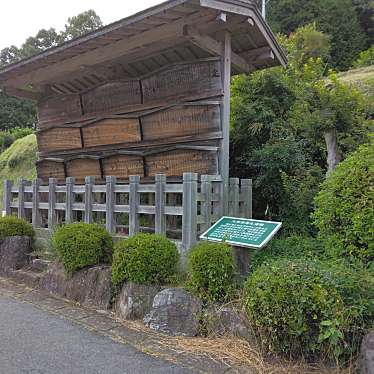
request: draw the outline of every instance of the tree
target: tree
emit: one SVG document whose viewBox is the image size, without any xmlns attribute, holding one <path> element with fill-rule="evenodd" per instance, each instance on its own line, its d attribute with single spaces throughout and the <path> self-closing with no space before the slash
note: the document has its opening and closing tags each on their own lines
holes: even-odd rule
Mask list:
<svg viewBox="0 0 374 374">
<path fill-rule="evenodd" d="M 340 70 L 348 69 L 361 51 L 366 48 L 368 38 L 361 25 L 355 8 L 351 0 L 276 0 L 269 2 L 268 9 L 269 16 L 268 19 L 275 31 L 284 33 L 289 35 L 299 27 L 310 23 L 315 22 L 318 28 L 330 37 L 331 45 L 331 60 L 329 61 L 331 66 Z"/>
<path fill-rule="evenodd" d="M 94 30 L 103 25 L 99 17 L 92 9 L 73 17 L 69 18 L 64 31 L 59 33 L 54 28 L 42 29 L 34 36 L 27 38 L 20 48 L 13 46 L 7 47 L 0 51 L 0 67 L 13 63 L 41 52 L 47 49 L 58 45 L 65 41 Z M 0 95 L 0 130 L 9 130 L 16 127 L 34 127 L 37 121 L 36 116 L 36 109 L 33 103 L 29 101 L 8 96 L 2 92 Z"/>
</svg>

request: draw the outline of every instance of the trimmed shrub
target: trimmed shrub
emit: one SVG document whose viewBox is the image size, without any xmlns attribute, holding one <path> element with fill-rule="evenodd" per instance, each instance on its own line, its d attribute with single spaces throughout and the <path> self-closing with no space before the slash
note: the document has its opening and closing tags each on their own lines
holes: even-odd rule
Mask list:
<svg viewBox="0 0 374 374">
<path fill-rule="evenodd" d="M 110 263 L 113 247 L 113 242 L 112 238 L 105 228 L 97 224 L 74 223 L 72 224 L 64 225 L 57 228 L 52 237 L 52 244 L 56 252 L 66 271 L 70 274 L 79 269 L 89 266 L 105 263 Z"/>
<path fill-rule="evenodd" d="M 316 260 L 293 260 L 281 259 L 272 263 L 259 267 L 247 281 L 245 285 L 245 305 L 250 320 L 261 339 L 267 349 L 293 356 L 302 356 L 306 358 L 346 358 L 355 353 L 359 347 L 360 341 L 366 329 L 373 326 L 374 308 L 374 278 L 372 273 L 365 269 L 361 265 L 349 266 L 343 262 L 324 262 Z"/>
<path fill-rule="evenodd" d="M 234 283 L 236 272 L 231 248 L 227 244 L 223 243 L 202 242 L 190 251 L 188 258 L 189 274 L 189 278 L 187 282 L 187 287 L 197 296 L 205 301 L 216 302 L 223 302 L 229 299 L 235 287 Z"/>
<path fill-rule="evenodd" d="M 316 208 L 314 215 L 314 221 L 320 232 L 321 238 L 325 239 L 334 255 L 338 257 L 348 256 L 357 258 L 367 263 L 374 260 L 374 143 L 359 147 L 358 151 L 339 164 L 334 173 L 327 178 L 315 200 Z"/>
<path fill-rule="evenodd" d="M 14 216 L 6 216 L 4 217 L 0 217 L 0 240 L 2 240 L 6 237 L 11 236 L 28 236 L 34 239 L 34 231 L 31 224 L 22 219 L 20 219 Z"/>
<path fill-rule="evenodd" d="M 162 284 L 168 281 L 168 279 L 176 274 L 179 258 L 179 254 L 175 244 L 164 237 L 160 235 L 140 233 L 127 239 L 116 243 L 114 251 L 112 269 L 112 281 L 115 287 L 119 288 L 125 281 L 130 281 L 139 284 Z"/>
<path fill-rule="evenodd" d="M 318 239 L 312 237 L 294 236 L 272 240 L 265 248 L 255 251 L 252 256 L 251 261 L 251 272 L 255 271 L 261 265 L 270 263 L 281 258 L 294 259 L 313 259 L 322 258 L 326 256 L 324 244 Z"/>
</svg>

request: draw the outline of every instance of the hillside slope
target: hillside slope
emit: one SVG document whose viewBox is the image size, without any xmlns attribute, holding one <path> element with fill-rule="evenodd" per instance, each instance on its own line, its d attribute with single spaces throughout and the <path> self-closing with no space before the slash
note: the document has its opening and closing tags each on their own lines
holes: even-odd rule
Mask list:
<svg viewBox="0 0 374 374">
<path fill-rule="evenodd" d="M 374 97 L 374 65 L 371 66 L 350 70 L 346 72 L 338 74 L 338 78 L 344 83 L 351 84 L 355 86 L 369 96 Z"/>
<path fill-rule="evenodd" d="M 0 195 L 2 197 L 3 181 L 7 179 L 17 183 L 18 179 L 22 178 L 30 180 L 36 177 L 36 171 L 34 163 L 37 157 L 37 151 L 36 136 L 32 134 L 23 138 L 16 140 L 10 147 L 0 154 Z M 2 207 L 2 198 L 1 198 L 0 206 Z"/>
</svg>

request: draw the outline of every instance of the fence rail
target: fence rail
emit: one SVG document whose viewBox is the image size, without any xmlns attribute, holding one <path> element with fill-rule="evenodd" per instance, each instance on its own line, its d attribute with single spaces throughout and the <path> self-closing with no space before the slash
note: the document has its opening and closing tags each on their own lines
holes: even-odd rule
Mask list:
<svg viewBox="0 0 374 374">
<path fill-rule="evenodd" d="M 252 180 L 248 179 L 231 178 L 229 189 L 229 212 L 223 212 L 223 185 L 220 176 L 204 175 L 199 176 L 194 173 L 184 173 L 182 182 L 168 183 L 165 175 L 157 174 L 153 183 L 142 181 L 139 176 L 131 176 L 128 183 L 117 183 L 116 177 L 108 176 L 105 184 L 95 184 L 94 177 L 86 176 L 84 184 L 75 184 L 75 179 L 71 177 L 67 178 L 65 184 L 58 183 L 56 179 L 50 177 L 48 185 L 43 185 L 39 179 L 32 181 L 20 180 L 18 184 L 13 186 L 9 180 L 4 182 L 3 208 L 6 215 L 15 214 L 30 221 L 35 228 L 44 227 L 51 230 L 58 224 L 79 221 L 105 224 L 107 230 L 114 235 L 119 234 L 131 236 L 140 231 L 155 232 L 179 241 L 184 252 L 190 249 L 196 242 L 199 234 L 207 229 L 224 214 L 248 218 L 252 218 Z"/>
</svg>

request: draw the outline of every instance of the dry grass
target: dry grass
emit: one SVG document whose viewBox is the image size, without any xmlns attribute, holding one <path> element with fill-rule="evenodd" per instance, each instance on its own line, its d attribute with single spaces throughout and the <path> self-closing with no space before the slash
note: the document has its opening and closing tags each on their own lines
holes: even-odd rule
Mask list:
<svg viewBox="0 0 374 374">
<path fill-rule="evenodd" d="M 354 374 L 353 367 L 342 369 L 335 367 L 329 367 L 321 363 L 311 364 L 276 358 L 273 356 L 266 357 L 261 351 L 258 345 L 230 336 L 202 338 L 172 337 L 160 334 L 155 334 L 154 336 L 159 347 L 173 351 L 178 355 L 183 354 L 190 355 L 199 358 L 207 358 L 217 362 L 223 363 L 229 369 L 236 370 L 241 373 L 260 374 Z M 139 322 L 131 322 L 127 321 L 123 323 L 128 327 L 134 330 L 150 333 L 149 329 Z"/>
</svg>

